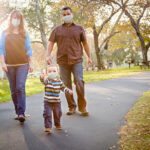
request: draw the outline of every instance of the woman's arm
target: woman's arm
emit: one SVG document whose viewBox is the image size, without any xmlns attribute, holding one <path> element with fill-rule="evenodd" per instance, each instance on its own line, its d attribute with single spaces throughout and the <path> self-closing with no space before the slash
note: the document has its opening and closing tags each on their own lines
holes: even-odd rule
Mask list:
<svg viewBox="0 0 150 150">
<path fill-rule="evenodd" d="M 29 56 L 29 72 L 33 72 L 33 65 L 32 60 L 32 56 Z"/>
<path fill-rule="evenodd" d="M 30 38 L 28 32 L 26 34 L 25 47 L 27 51 L 28 57 L 31 56 L 32 56 L 32 50 Z"/>
<path fill-rule="evenodd" d="M 7 66 L 4 59 L 4 55 L 2 53 L 0 56 L 0 60 L 2 67 L 3 71 L 8 72 Z"/>
<path fill-rule="evenodd" d="M 27 31 L 26 36 L 25 47 L 27 51 L 29 62 L 29 72 L 33 72 L 33 68 L 32 55 L 32 50 L 30 38 L 28 33 Z"/>
<path fill-rule="evenodd" d="M 1 36 L 0 39 L 0 60 L 2 67 L 3 71 L 8 72 L 7 66 L 5 62 L 4 55 L 4 48 L 5 50 L 4 46 L 5 36 L 5 32 L 3 31 Z"/>
</svg>

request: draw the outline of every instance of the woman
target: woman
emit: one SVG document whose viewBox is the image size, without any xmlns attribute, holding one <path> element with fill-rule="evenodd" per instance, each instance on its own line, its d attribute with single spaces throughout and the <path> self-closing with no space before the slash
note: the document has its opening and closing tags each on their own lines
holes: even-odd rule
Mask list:
<svg viewBox="0 0 150 150">
<path fill-rule="evenodd" d="M 21 13 L 20 12 L 16 10 L 12 12 L 10 16 L 8 28 L 4 31 L 2 33 L 0 40 L 0 56 L 2 67 L 2 69 L 6 72 L 8 79 L 11 92 L 12 99 L 15 107 L 16 116 L 15 119 L 21 121 L 19 122 L 24 122 L 25 120 L 26 99 L 25 88 L 26 78 L 27 80 L 28 69 L 31 73 L 33 71 L 32 62 L 32 50 L 29 35 L 26 31 L 24 27 L 24 19 Z"/>
</svg>

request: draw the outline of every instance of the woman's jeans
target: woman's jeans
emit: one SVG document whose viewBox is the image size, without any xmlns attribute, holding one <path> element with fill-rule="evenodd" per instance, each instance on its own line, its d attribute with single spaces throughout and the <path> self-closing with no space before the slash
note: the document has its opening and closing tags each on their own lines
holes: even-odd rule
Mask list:
<svg viewBox="0 0 150 150">
<path fill-rule="evenodd" d="M 16 114 L 19 115 L 24 115 L 26 107 L 26 102 L 25 85 L 26 81 L 29 67 L 29 64 L 25 64 L 27 65 L 15 66 L 8 66 L 7 69 L 8 67 L 8 72 L 6 72 L 9 82 L 10 89 L 11 91 L 11 95 L 15 108 Z"/>
<path fill-rule="evenodd" d="M 70 65 L 66 64 L 59 64 L 60 74 L 61 79 L 68 88 L 72 89 L 72 85 L 71 74 L 72 72 L 74 77 L 74 82 L 76 86 L 76 90 L 78 99 L 78 108 L 80 112 L 84 112 L 86 108 L 86 101 L 84 95 L 84 88 L 83 73 L 83 69 L 82 62 L 81 62 L 74 64 Z M 71 95 L 67 93 L 66 92 L 66 97 L 68 104 L 69 108 L 71 109 L 76 107 L 76 103 L 73 97 L 73 95 Z"/>
</svg>

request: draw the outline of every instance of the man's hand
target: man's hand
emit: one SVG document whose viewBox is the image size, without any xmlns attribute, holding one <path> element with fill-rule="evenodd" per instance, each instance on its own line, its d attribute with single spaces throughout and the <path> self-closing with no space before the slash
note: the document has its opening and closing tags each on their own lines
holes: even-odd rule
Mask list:
<svg viewBox="0 0 150 150">
<path fill-rule="evenodd" d="M 48 44 L 47 56 L 46 54 L 47 58 L 46 56 L 46 62 L 48 65 L 52 64 L 51 52 L 52 52 L 54 44 L 55 43 L 50 41 Z"/>
<path fill-rule="evenodd" d="M 6 72 L 8 72 L 7 66 L 6 63 L 3 63 L 2 66 L 2 70 Z"/>
<path fill-rule="evenodd" d="M 88 57 L 88 66 L 89 68 L 92 64 L 91 56 L 89 47 L 87 41 L 84 41 L 83 44 L 85 51 Z"/>
<path fill-rule="evenodd" d="M 52 60 L 50 56 L 47 56 L 46 59 L 46 61 L 48 65 L 52 64 Z"/>
<path fill-rule="evenodd" d="M 91 67 L 92 63 L 92 59 L 88 57 L 88 67 Z"/>
</svg>

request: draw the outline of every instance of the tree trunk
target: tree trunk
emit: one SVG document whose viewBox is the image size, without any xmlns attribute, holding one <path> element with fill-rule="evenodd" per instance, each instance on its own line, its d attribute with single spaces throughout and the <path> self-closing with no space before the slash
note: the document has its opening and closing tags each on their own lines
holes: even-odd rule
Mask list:
<svg viewBox="0 0 150 150">
<path fill-rule="evenodd" d="M 144 61 L 147 65 L 147 51 L 145 43 L 143 37 L 140 32 L 138 26 L 136 26 L 135 31 L 136 29 L 136 33 L 140 41 L 141 47 L 143 58 L 143 63 Z"/>
<path fill-rule="evenodd" d="M 94 41 L 95 50 L 97 59 L 97 64 L 98 70 L 100 70 L 105 69 L 102 59 L 102 55 L 100 55 L 99 43 L 98 40 L 98 35 L 96 31 L 96 29 L 97 28 L 93 27 L 93 31 Z"/>
<path fill-rule="evenodd" d="M 47 41 L 44 27 L 43 22 L 40 11 L 40 8 L 38 0 L 35 0 L 35 2 L 37 14 L 38 19 L 40 28 L 41 35 L 42 41 L 43 47 L 44 45 L 45 50 L 47 50 Z"/>
</svg>

